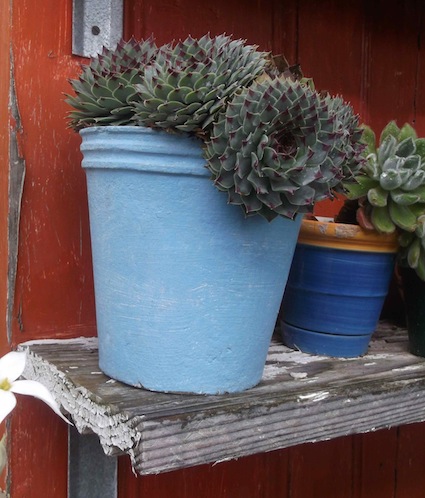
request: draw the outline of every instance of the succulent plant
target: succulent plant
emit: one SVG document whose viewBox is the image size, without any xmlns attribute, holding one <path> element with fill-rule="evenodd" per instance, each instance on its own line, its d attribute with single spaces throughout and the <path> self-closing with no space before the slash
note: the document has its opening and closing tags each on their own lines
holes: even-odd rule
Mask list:
<svg viewBox="0 0 425 498">
<path fill-rule="evenodd" d="M 311 80 L 304 79 L 298 65 L 290 66 L 283 56 L 274 57 L 241 40 L 223 34 L 213 37 L 206 35 L 199 39 L 189 38 L 157 48 L 153 40 L 120 42 L 114 50 L 105 49 L 84 68 L 80 78 L 70 82 L 76 94 L 66 100 L 75 110 L 70 113 L 71 125 L 75 130 L 94 125 L 125 125 L 132 124 L 200 136 L 204 142 L 205 157 L 217 188 L 227 192 L 229 203 L 242 206 L 247 215 L 260 214 L 269 221 L 278 215 L 293 218 L 298 213 L 311 212 L 315 201 L 330 198 L 342 190 L 342 180 L 348 180 L 357 172 L 363 159 L 360 139 L 362 132 L 352 108 L 342 98 L 323 95 L 315 90 Z"/>
<path fill-rule="evenodd" d="M 351 107 L 339 97 L 323 96 L 307 84 L 282 75 L 273 77 L 263 75 L 250 86 L 237 93 L 214 123 L 210 140 L 206 141 L 205 154 L 207 165 L 217 188 L 228 193 L 228 203 L 241 205 L 247 215 L 260 214 L 269 221 L 278 215 L 293 218 L 298 213 L 311 212 L 315 201 L 333 197 L 335 192 L 342 191 L 342 180 L 351 178 L 359 169 L 362 158 L 361 154 L 364 147 L 360 142 L 362 132 L 358 125 L 358 118 Z"/>
<path fill-rule="evenodd" d="M 211 124 L 215 116 L 226 104 L 236 91 L 251 84 L 270 62 L 268 53 L 257 51 L 257 46 L 247 45 L 244 40 L 233 40 L 230 36 L 222 35 L 212 37 L 206 35 L 199 39 L 189 37 L 175 45 L 166 45 L 161 48 L 155 60 L 146 68 L 143 81 L 136 85 L 138 94 L 134 102 L 137 123 L 144 126 L 179 131 L 201 133 Z"/>
<path fill-rule="evenodd" d="M 383 130 L 377 147 L 375 134 L 369 127 L 365 127 L 364 137 L 367 147 L 365 151 L 366 161 L 359 175 L 355 176 L 355 183 L 346 186 L 349 199 L 357 199 L 358 205 L 356 216 L 357 222 L 366 229 L 374 229 L 381 233 L 398 233 L 400 246 L 399 258 L 401 262 L 416 270 L 421 279 L 425 280 L 425 139 L 417 137 L 415 130 L 407 123 L 401 129 L 392 120 Z"/>
<path fill-rule="evenodd" d="M 76 95 L 67 95 L 66 102 L 76 109 L 69 113 L 70 126 L 77 131 L 88 126 L 99 125 L 121 125 L 130 124 L 134 113 L 134 108 L 128 104 L 136 92 L 134 85 L 142 81 L 145 68 L 155 57 L 157 53 L 157 48 L 152 38 L 139 42 L 132 38 L 128 41 L 121 40 L 114 50 L 104 48 L 101 54 L 91 59 L 90 65 L 82 65 L 82 72 L 79 79 L 69 81 Z"/>
</svg>

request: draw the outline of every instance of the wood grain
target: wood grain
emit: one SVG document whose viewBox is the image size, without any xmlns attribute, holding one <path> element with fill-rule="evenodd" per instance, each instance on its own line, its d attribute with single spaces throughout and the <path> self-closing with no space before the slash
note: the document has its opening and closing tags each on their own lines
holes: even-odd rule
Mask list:
<svg viewBox="0 0 425 498">
<path fill-rule="evenodd" d="M 184 395 L 157 393 L 130 387 L 110 379 L 99 371 L 95 339 L 28 343 L 20 346 L 29 351 L 29 362 L 25 375 L 29 378 L 42 381 L 54 392 L 66 411 L 70 413 L 79 431 L 94 431 L 107 454 L 129 453 L 135 471 L 141 474 L 155 473 L 212 462 L 217 462 L 291 446 L 425 420 L 425 361 L 408 353 L 405 330 L 382 324 L 376 333 L 367 355 L 353 359 L 338 359 L 308 355 L 290 350 L 276 341 L 271 345 L 262 381 L 257 387 L 239 394 L 214 396 Z"/>
</svg>

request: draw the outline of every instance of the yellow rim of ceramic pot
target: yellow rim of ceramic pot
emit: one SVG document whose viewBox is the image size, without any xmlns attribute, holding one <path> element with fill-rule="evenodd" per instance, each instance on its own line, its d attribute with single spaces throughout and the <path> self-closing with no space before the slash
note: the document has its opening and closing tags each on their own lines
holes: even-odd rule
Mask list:
<svg viewBox="0 0 425 498">
<path fill-rule="evenodd" d="M 372 231 L 367 231 L 356 225 L 337 223 L 325 221 L 308 220 L 304 219 L 301 226 L 298 243 L 317 246 L 350 250 L 389 253 L 395 253 L 398 249 L 398 245 L 397 234 L 382 234 Z"/>
</svg>

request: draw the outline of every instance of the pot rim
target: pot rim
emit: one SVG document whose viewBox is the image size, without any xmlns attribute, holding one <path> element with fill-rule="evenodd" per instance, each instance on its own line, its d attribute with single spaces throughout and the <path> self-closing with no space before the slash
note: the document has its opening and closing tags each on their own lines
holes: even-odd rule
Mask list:
<svg viewBox="0 0 425 498">
<path fill-rule="evenodd" d="M 375 231 L 368 231 L 357 225 L 340 223 L 336 223 L 332 221 L 303 219 L 298 240 L 299 244 L 311 245 L 334 249 L 362 251 L 367 252 L 395 253 L 399 250 L 398 233 L 388 234 L 381 234 Z"/>
</svg>

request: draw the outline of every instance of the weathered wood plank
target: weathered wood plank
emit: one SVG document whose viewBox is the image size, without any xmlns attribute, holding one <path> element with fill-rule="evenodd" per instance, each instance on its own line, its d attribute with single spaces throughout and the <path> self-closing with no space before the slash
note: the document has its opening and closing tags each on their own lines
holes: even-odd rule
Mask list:
<svg viewBox="0 0 425 498">
<path fill-rule="evenodd" d="M 337 359 L 308 355 L 290 350 L 277 342 L 272 343 L 262 381 L 257 387 L 239 394 L 211 396 L 162 394 L 126 386 L 107 377 L 99 371 L 96 339 L 28 342 L 22 345 L 30 354 L 25 376 L 41 381 L 51 389 L 66 411 L 70 413 L 79 431 L 97 433 L 106 454 L 129 454 L 135 471 L 141 474 L 149 474 L 206 463 L 221 461 L 309 442 L 317 441 L 425 420 L 425 360 L 408 353 L 406 331 L 381 323 L 366 356 L 353 359 Z"/>
</svg>

